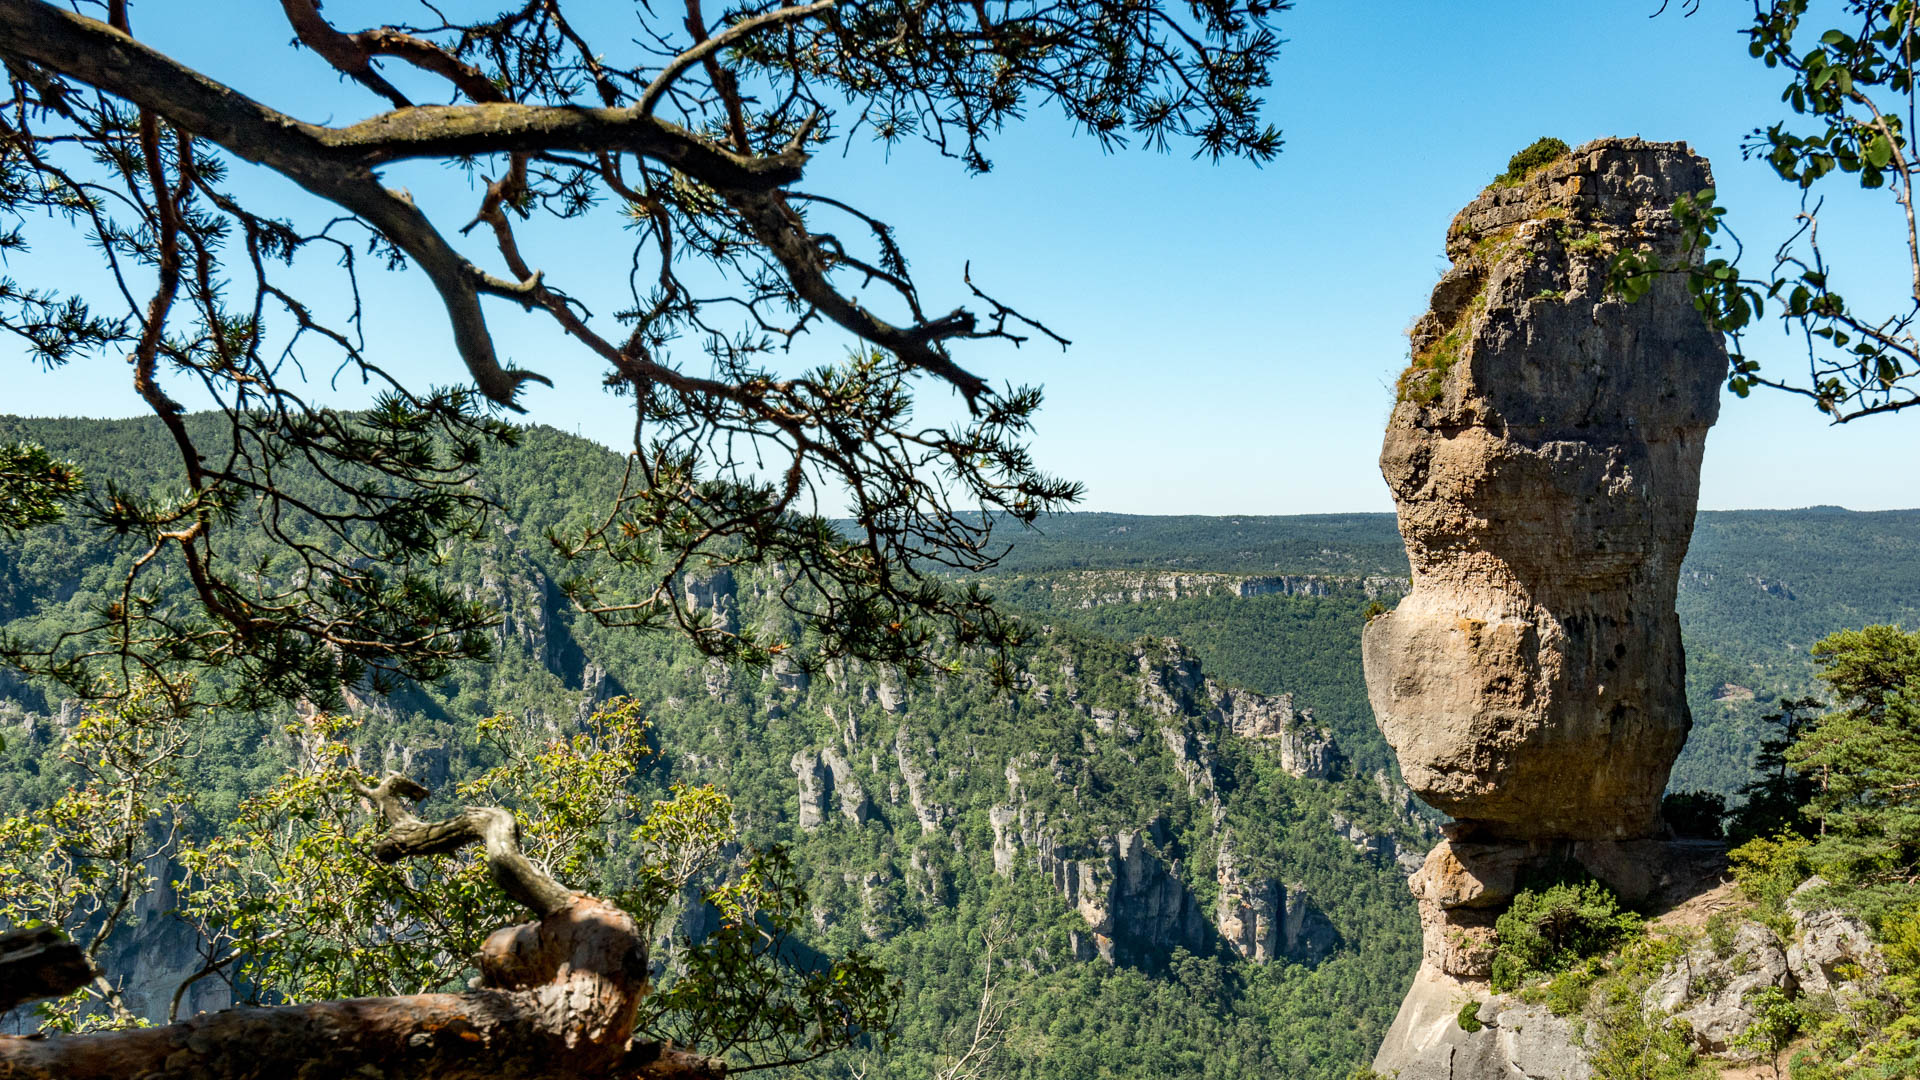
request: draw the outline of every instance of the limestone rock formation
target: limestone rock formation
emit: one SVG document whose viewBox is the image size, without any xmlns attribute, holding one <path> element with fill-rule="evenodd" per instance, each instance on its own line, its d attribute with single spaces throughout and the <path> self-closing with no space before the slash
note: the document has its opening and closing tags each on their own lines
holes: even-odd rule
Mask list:
<svg viewBox="0 0 1920 1080">
<path fill-rule="evenodd" d="M 1411 590 L 1395 609 L 1368 622 L 1362 648 L 1370 704 L 1413 792 L 1457 820 L 1411 880 L 1425 934 L 1422 969 L 1373 1067 L 1406 1080 L 1583 1075 L 1545 1021 L 1485 992 L 1497 921 L 1530 870 L 1573 859 L 1632 902 L 1687 890 L 1712 871 L 1721 853 L 1660 839 L 1659 800 L 1690 725 L 1674 593 L 1694 522 L 1705 435 L 1716 418 L 1727 356 L 1677 277 L 1661 278 L 1633 305 L 1610 293 L 1607 276 L 1616 252 L 1651 248 L 1669 262 L 1683 253 L 1671 205 L 1713 184 L 1708 164 L 1682 144 L 1608 138 L 1584 145 L 1511 186 L 1492 185 L 1454 219 L 1446 241 L 1454 265 L 1434 289 L 1431 308 L 1411 332 L 1413 363 L 1403 377 L 1380 457 L 1411 563 Z M 1469 999 L 1502 1021 L 1464 1032 L 1453 1017 Z"/>
<path fill-rule="evenodd" d="M 1141 674 L 1141 704 L 1164 719 L 1182 723 L 1160 729 L 1177 759 L 1205 773 L 1211 767 L 1200 764 L 1208 752 L 1206 744 L 1223 732 L 1261 741 L 1278 750 L 1282 768 L 1295 777 L 1326 780 L 1338 770 L 1343 759 L 1330 731 L 1317 724 L 1310 709 L 1295 710 L 1291 694 L 1267 695 L 1239 689 L 1224 688 L 1205 675 L 1198 658 L 1173 639 L 1164 639 L 1155 646 L 1138 651 L 1135 658 Z M 1211 783 L 1197 773 L 1188 777 L 1190 783 Z"/>
<path fill-rule="evenodd" d="M 1395 497 L 1412 570 L 1412 590 L 1394 611 L 1370 621 L 1362 643 L 1370 702 L 1411 788 L 1428 803 L 1489 834 L 1503 837 L 1634 838 L 1656 831 L 1660 796 L 1689 726 L 1674 593 L 1693 524 L 1705 434 L 1716 418 L 1726 353 L 1676 278 L 1663 279 L 1638 303 L 1626 304 L 1606 288 L 1612 252 L 1645 246 L 1676 256 L 1680 239 L 1669 208 L 1676 199 L 1712 185 L 1708 164 L 1682 144 L 1608 138 L 1587 144 L 1515 187 L 1491 187 L 1456 217 L 1446 241 L 1454 263 L 1412 335 L 1414 357 L 1385 437 L 1380 466 Z"/>
<path fill-rule="evenodd" d="M 1788 967 L 1801 990 L 1814 993 L 1833 993 L 1845 984 L 1847 975 L 1875 977 L 1884 974 L 1886 964 L 1868 928 L 1861 920 L 1838 909 L 1820 906 L 1813 898 L 1829 882 L 1816 876 L 1796 889 L 1789 906 L 1798 937 L 1785 951 Z"/>
<path fill-rule="evenodd" d="M 1222 939 L 1241 956 L 1258 964 L 1286 957 L 1312 964 L 1330 954 L 1337 943 L 1336 930 L 1303 889 L 1296 885 L 1286 885 L 1271 877 L 1243 877 L 1229 830 L 1222 838 L 1215 881 L 1219 887 L 1215 924 Z"/>
<path fill-rule="evenodd" d="M 952 812 L 952 808 L 935 802 L 931 796 L 928 770 L 919 764 L 911 744 L 912 740 L 909 727 L 903 723 L 895 735 L 894 746 L 896 761 L 906 786 L 910 805 L 923 831 L 932 832 L 939 829 Z M 930 745 L 924 752 L 930 758 L 935 758 L 935 752 Z"/>
<path fill-rule="evenodd" d="M 682 577 L 683 601 L 689 612 L 708 613 L 715 628 L 729 633 L 737 629 L 736 609 L 738 603 L 735 577 L 730 569 L 720 568 L 706 575 L 687 574 Z"/>
<path fill-rule="evenodd" d="M 820 753 L 803 750 L 794 753 L 789 766 L 796 775 L 798 794 L 798 826 L 805 831 L 819 828 L 825 822 L 828 795 L 831 790 L 831 772 L 822 764 Z"/>
<path fill-rule="evenodd" d="M 144 869 L 152 876 L 153 888 L 136 899 L 119 932 L 94 960 L 102 974 L 120 991 L 123 1004 L 135 1015 L 155 1024 L 167 1024 L 175 990 L 185 982 L 176 1013 L 183 1018 L 227 1008 L 234 1003 L 231 987 L 219 978 L 204 978 L 188 982 L 206 963 L 195 928 L 175 913 L 180 901 L 173 884 L 186 874 L 170 847 L 151 856 Z M 23 1005 L 0 1016 L 0 1034 L 30 1034 L 40 1026 L 31 1005 Z"/>
<path fill-rule="evenodd" d="M 848 820 L 862 825 L 872 816 L 873 810 L 871 800 L 854 775 L 851 763 L 833 747 L 827 746 L 820 751 L 820 760 L 830 771 L 833 792 L 837 797 L 841 812 Z"/>
<path fill-rule="evenodd" d="M 1595 1071 L 1576 1034 L 1576 1021 L 1554 1016 L 1546 1007 L 1478 993 L 1463 993 L 1458 983 L 1425 967 L 1421 968 L 1373 1066 L 1379 1074 L 1401 1080 L 1590 1080 Z M 1459 1021 L 1461 1006 L 1470 1000 L 1479 1002 L 1477 1031 L 1464 1030 Z"/>
<path fill-rule="evenodd" d="M 1275 595 L 1322 597 L 1348 591 L 1360 591 L 1367 599 L 1396 598 L 1407 590 L 1406 578 L 1384 575 L 1295 574 L 1285 575 L 1245 575 L 1211 572 L 1107 570 L 1085 570 L 1052 574 L 1039 581 L 1058 605 L 1088 609 L 1106 605 L 1178 600 L 1220 595 L 1247 598 Z"/>
<path fill-rule="evenodd" d="M 1665 968 L 1646 993 L 1646 1005 L 1686 1021 L 1698 1047 L 1713 1053 L 1726 1053 L 1753 1024 L 1752 994 L 1769 987 L 1791 990 L 1795 984 L 1786 953 L 1772 931 L 1750 920 L 1735 928 L 1730 945 L 1723 953 L 1705 941 Z"/>
</svg>

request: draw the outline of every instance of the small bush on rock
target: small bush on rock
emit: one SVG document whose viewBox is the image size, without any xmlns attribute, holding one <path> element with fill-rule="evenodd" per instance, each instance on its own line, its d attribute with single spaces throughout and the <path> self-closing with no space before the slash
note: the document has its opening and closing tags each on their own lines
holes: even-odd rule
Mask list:
<svg viewBox="0 0 1920 1080">
<path fill-rule="evenodd" d="M 1505 172 L 1495 179 L 1494 184 L 1498 186 L 1516 186 L 1524 182 L 1532 173 L 1570 153 L 1570 147 L 1561 139 L 1550 137 L 1542 137 L 1512 156 Z"/>
<path fill-rule="evenodd" d="M 1522 890 L 1495 924 L 1498 942 L 1491 973 L 1492 989 L 1505 993 L 1536 977 L 1561 972 L 1590 957 L 1602 954 L 1640 933 L 1642 920 L 1632 913 L 1620 910 L 1616 897 L 1596 880 L 1557 883 L 1541 891 Z"/>
</svg>

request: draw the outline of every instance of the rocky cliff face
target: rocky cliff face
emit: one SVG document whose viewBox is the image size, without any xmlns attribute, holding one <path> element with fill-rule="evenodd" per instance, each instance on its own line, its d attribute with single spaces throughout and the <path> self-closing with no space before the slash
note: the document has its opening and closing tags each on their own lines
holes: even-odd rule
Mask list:
<svg viewBox="0 0 1920 1080">
<path fill-rule="evenodd" d="M 1329 954 L 1338 942 L 1337 933 L 1301 886 L 1283 884 L 1271 877 L 1243 876 L 1230 831 L 1222 836 L 1218 855 L 1217 884 L 1220 892 L 1214 921 L 1219 934 L 1235 952 L 1259 964 L 1283 958 L 1317 960 Z"/>
<path fill-rule="evenodd" d="M 151 856 L 146 865 L 155 887 L 135 900 L 120 929 L 96 958 L 96 965 L 121 995 L 123 1004 L 133 1013 L 154 1023 L 165 1023 L 171 1009 L 182 1018 L 229 1007 L 234 1002 L 230 986 L 219 977 L 200 977 L 207 959 L 194 927 L 173 914 L 179 900 L 172 883 L 185 873 L 168 851 Z M 31 1034 L 41 1023 L 31 1003 L 0 1015 L 0 1034 Z"/>
<path fill-rule="evenodd" d="M 1683 145 L 1609 139 L 1587 144 L 1517 187 L 1491 187 L 1457 216 L 1447 236 L 1453 263 L 1412 335 L 1414 356 L 1386 434 L 1380 465 L 1395 498 L 1412 569 L 1412 590 L 1394 611 L 1370 622 L 1362 643 L 1370 702 L 1414 792 L 1471 828 L 1500 838 L 1634 838 L 1656 831 L 1660 794 L 1689 726 L 1679 629 L 1673 606 L 1679 567 L 1692 530 L 1705 434 L 1716 418 L 1726 353 L 1677 280 L 1664 280 L 1634 305 L 1609 294 L 1605 281 L 1612 253 L 1645 246 L 1675 256 L 1680 239 L 1668 208 L 1677 198 L 1712 185 L 1708 164 Z"/>
<path fill-rule="evenodd" d="M 1051 575 L 1042 580 L 1056 603 L 1086 609 L 1107 605 L 1179 600 L 1218 595 L 1246 598 L 1272 595 L 1321 597 L 1349 591 L 1357 592 L 1369 599 L 1396 598 L 1405 593 L 1409 584 L 1405 578 L 1383 575 L 1294 574 L 1272 575 L 1245 575 L 1208 572 L 1091 570 Z"/>
<path fill-rule="evenodd" d="M 1425 945 L 1421 970 L 1374 1067 L 1407 1080 L 1587 1075 L 1543 1017 L 1516 1015 L 1467 1033 L 1452 1018 L 1465 1001 L 1481 1000 L 1492 1014 L 1509 1005 L 1484 993 L 1497 920 L 1530 868 L 1572 857 L 1633 902 L 1691 887 L 1717 852 L 1690 852 L 1660 839 L 1659 799 L 1690 725 L 1674 593 L 1694 521 L 1704 439 L 1716 416 L 1726 353 L 1676 278 L 1663 280 L 1635 305 L 1608 293 L 1606 277 L 1614 253 L 1645 247 L 1676 257 L 1680 239 L 1669 209 L 1676 199 L 1712 185 L 1708 164 L 1683 144 L 1609 138 L 1586 144 L 1513 186 L 1492 186 L 1455 218 L 1446 241 L 1453 264 L 1412 333 L 1413 363 L 1404 376 L 1380 456 L 1412 567 L 1412 590 L 1393 611 L 1370 621 L 1362 640 L 1369 701 L 1411 789 L 1457 821 L 1410 882 L 1421 911 Z"/>
<path fill-rule="evenodd" d="M 1069 942 L 1077 959 L 1152 967 L 1178 949 L 1204 955 L 1226 947 L 1252 962 L 1319 962 L 1341 943 L 1333 924 L 1301 884 L 1238 853 L 1227 819 L 1219 760 L 1222 740 L 1244 740 L 1297 779 L 1330 780 L 1346 766 L 1332 736 L 1288 695 L 1265 695 L 1219 686 L 1184 647 L 1169 639 L 1134 648 L 1127 667 L 1133 707 L 1096 706 L 1084 697 L 1073 662 L 1064 660 L 1055 682 L 1027 686 L 1025 698 L 1040 707 L 1061 703 L 1092 722 L 1086 737 L 1112 741 L 1131 763 L 1163 761 L 1212 827 L 1199 836 L 1174 837 L 1163 817 L 1123 824 L 1088 822 L 1061 793 L 1084 781 L 1088 764 L 1064 753 L 1020 753 L 998 765 L 981 760 L 975 748 L 938 746 L 914 718 L 914 696 L 888 674 L 853 664 L 827 665 L 819 706 L 837 729 L 834 740 L 801 749 L 790 757 L 799 827 L 803 832 L 900 820 L 918 825 L 919 844 L 962 849 L 961 808 L 943 792 L 963 772 L 998 768 L 1006 777 L 1005 797 L 989 807 L 993 872 L 1002 876 L 1036 871 L 1086 924 Z M 1337 813 L 1329 824 L 1361 852 L 1391 864 L 1406 861 L 1395 835 L 1366 833 Z M 945 889 L 924 850 L 915 852 L 909 887 L 934 896 Z M 866 898 L 886 892 L 863 880 L 861 909 L 869 920 L 883 917 Z M 1212 863 L 1212 871 L 1193 871 L 1195 854 Z M 1411 813 L 1388 814 L 1411 830 Z M 1379 798 L 1393 807 L 1393 791 L 1383 787 Z M 810 689 L 803 683 L 784 690 L 804 696 Z M 727 685 L 712 685 L 710 694 L 732 693 Z"/>
<path fill-rule="evenodd" d="M 1295 710 L 1292 694 L 1268 695 L 1222 687 L 1204 675 L 1196 658 L 1170 638 L 1155 647 L 1138 651 L 1135 658 L 1142 678 L 1141 702 L 1160 719 L 1163 736 L 1172 744 L 1213 738 L 1224 732 L 1264 742 L 1278 749 L 1284 770 L 1297 777 L 1322 780 L 1331 776 L 1343 761 L 1330 731 L 1316 723 L 1310 709 Z M 1189 756 L 1195 751 L 1174 747 L 1178 755 Z"/>
<path fill-rule="evenodd" d="M 1237 854 L 1220 789 L 1217 748 L 1221 738 L 1246 738 L 1276 753 L 1284 770 L 1302 779 L 1326 779 L 1342 761 L 1329 733 L 1312 725 L 1310 712 L 1294 710 L 1291 698 L 1224 689 L 1206 676 L 1196 658 L 1168 639 L 1135 651 L 1138 710 L 1086 709 L 1098 732 L 1132 746 L 1155 731 L 1188 795 L 1204 804 L 1214 827 L 1205 843 L 1212 849 L 1217 900 L 1210 913 L 1197 894 L 1161 820 L 1086 838 L 1071 817 L 1035 808 L 1029 796 L 1035 787 L 1055 788 L 1068 784 L 1069 763 L 1027 754 L 1006 763 L 1007 799 L 990 808 L 995 872 L 1011 876 L 1027 864 L 1042 874 L 1087 923 L 1087 934 L 1073 936 L 1076 955 L 1118 963 L 1151 965 L 1177 948 L 1202 955 L 1224 946 L 1257 963 L 1282 960 L 1314 963 L 1330 954 L 1340 941 L 1333 925 L 1304 889 L 1269 872 L 1258 872 Z"/>
</svg>

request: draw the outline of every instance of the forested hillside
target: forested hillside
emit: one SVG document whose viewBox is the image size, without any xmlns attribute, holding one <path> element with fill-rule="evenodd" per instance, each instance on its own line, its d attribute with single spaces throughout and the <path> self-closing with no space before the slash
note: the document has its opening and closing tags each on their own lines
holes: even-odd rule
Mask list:
<svg viewBox="0 0 1920 1080">
<path fill-rule="evenodd" d="M 1013 600 L 1076 624 L 1119 636 L 1147 633 L 1180 636 L 1224 679 L 1265 692 L 1293 691 L 1331 725 L 1358 761 L 1384 764 L 1391 758 L 1368 713 L 1359 661 L 1359 623 L 1369 603 L 1391 603 L 1405 584 L 1407 565 L 1391 514 L 1210 518 L 1078 514 L 1046 522 L 1045 536 L 1020 539 L 998 585 Z M 1757 724 L 1778 698 L 1816 693 L 1810 645 L 1833 631 L 1878 623 L 1920 626 L 1920 510 L 1862 513 L 1819 506 L 1802 510 L 1699 513 L 1677 600 L 1687 650 L 1689 697 L 1696 725 L 1674 772 L 1673 788 L 1732 791 L 1747 779 Z M 1236 596 L 1232 582 L 1251 578 L 1253 595 Z M 1207 571 L 1226 576 L 1210 587 Z"/>
<path fill-rule="evenodd" d="M 574 614 L 555 584 L 567 572 L 543 537 L 604 505 L 620 468 L 615 454 L 546 428 L 488 461 L 484 483 L 501 507 L 487 535 L 450 545 L 438 573 L 502 612 L 493 665 L 462 667 L 434 686 L 350 695 L 364 722 L 354 737 L 363 768 L 403 767 L 438 789 L 489 764 L 473 724 L 497 712 L 531 715 L 563 733 L 599 702 L 629 694 L 648 708 L 658 753 L 640 783 L 663 793 L 674 780 L 715 782 L 735 799 L 749 844 L 788 844 L 813 897 L 812 934 L 823 948 L 867 947 L 902 980 L 901 1026 L 893 1048 L 808 1065 L 816 1075 L 924 1077 L 971 1036 L 981 981 L 981 931 L 998 923 L 1011 933 L 999 991 L 1012 1004 L 998 1072 L 1013 1077 L 1339 1077 L 1371 1055 L 1418 961 L 1418 929 L 1402 875 L 1432 837 L 1406 805 L 1366 706 L 1357 643 L 1367 610 L 1404 592 L 1406 568 L 1391 515 L 1211 519 L 1072 514 L 1021 538 L 986 584 L 1046 628 L 1028 659 L 1023 693 L 1005 693 L 970 671 L 915 685 L 859 664 L 737 672 L 704 660 L 672 637 L 610 631 Z M 1807 646 L 1830 630 L 1872 622 L 1920 623 L 1920 513 L 1807 512 L 1702 514 L 1680 596 L 1697 726 L 1675 786 L 1733 788 L 1745 777 L 1754 720 L 1779 696 L 1812 688 Z M 23 641 L 47 641 L 114 596 L 114 541 L 53 525 L 0 544 L 0 625 Z M 0 675 L 0 811 L 43 803 L 67 781 L 48 754 L 75 713 L 58 688 Z M 296 752 L 287 714 L 231 716 L 199 748 L 197 829 L 216 830 Z M 0 441 L 31 440 L 134 492 L 158 483 L 166 450 L 154 421 L 62 421 L 0 419 Z M 722 574 L 686 580 L 687 594 L 720 619 L 771 626 L 783 618 L 762 576 Z M 699 932 L 697 912 L 677 929 Z"/>
<path fill-rule="evenodd" d="M 487 536 L 450 545 L 437 572 L 501 612 L 493 664 L 463 667 L 432 687 L 348 694 L 362 725 L 349 736 L 362 769 L 402 768 L 443 793 L 425 812 L 443 812 L 451 784 L 493 764 L 475 722 L 500 711 L 536 717 L 557 734 L 572 730 L 598 702 L 629 694 L 649 712 L 657 753 L 639 783 L 663 795 L 674 781 L 715 783 L 733 798 L 747 844 L 786 844 L 812 897 L 810 942 L 828 953 L 864 946 L 902 982 L 900 1026 L 891 1049 L 822 1059 L 803 1073 L 925 1078 L 972 1036 L 981 985 L 984 929 L 1004 927 L 997 992 L 1009 1006 L 998 1074 L 1037 1078 L 1277 1075 L 1338 1078 L 1371 1053 L 1413 969 L 1419 941 L 1403 874 L 1430 836 L 1386 778 L 1350 759 L 1298 699 L 1246 693 L 1216 680 L 1183 648 L 1152 635 L 1109 636 L 1059 624 L 1027 656 L 1025 692 L 1008 694 L 971 669 L 920 684 L 855 664 L 743 672 L 703 659 L 674 637 L 604 630 L 570 610 L 555 583 L 564 572 L 542 535 L 604 504 L 619 461 L 605 450 L 546 428 L 488 462 L 485 483 L 503 507 Z M 114 596 L 113 542 L 54 525 L 0 547 L 0 600 L 8 634 L 44 642 Z M 301 750 L 290 712 L 227 717 L 197 748 L 195 829 L 217 830 Z M 6 687 L 0 811 L 47 803 L 70 780 L 50 754 L 78 712 L 58 688 L 14 679 Z M 0 439 L 32 439 L 86 467 L 91 481 L 142 490 L 165 459 L 158 426 L 148 422 L 0 421 Z M 766 576 L 719 574 L 684 582 L 699 605 L 734 625 L 778 623 Z M 155 979 L 191 966 L 190 943 L 143 926 L 105 958 L 107 968 Z M 702 933 L 704 915 L 691 910 L 669 932 Z"/>
</svg>

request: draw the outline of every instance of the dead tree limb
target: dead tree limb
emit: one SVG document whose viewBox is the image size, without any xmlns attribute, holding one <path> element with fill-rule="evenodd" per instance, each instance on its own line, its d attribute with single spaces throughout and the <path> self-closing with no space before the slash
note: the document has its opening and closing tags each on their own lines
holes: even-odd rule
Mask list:
<svg viewBox="0 0 1920 1080">
<path fill-rule="evenodd" d="M 427 796 L 425 787 L 393 774 L 375 788 L 355 787 L 378 807 L 390 827 L 375 852 L 388 862 L 482 843 L 495 882 L 540 918 L 494 932 L 476 958 L 480 988 L 463 994 L 436 993 L 221 1011 L 163 1027 L 50 1038 L 0 1037 L 0 1080 L 105 1080 L 136 1076 L 156 1080 L 236 1080 L 277 1075 L 326 1080 L 377 1075 L 390 1080 L 595 1080 L 656 1080 L 724 1077 L 725 1064 L 655 1043 L 633 1044 L 631 1033 L 638 1006 L 648 990 L 648 947 L 629 914 L 604 900 L 567 890 L 524 856 L 512 814 L 496 808 L 471 807 L 444 821 L 423 822 L 404 803 Z"/>
</svg>

